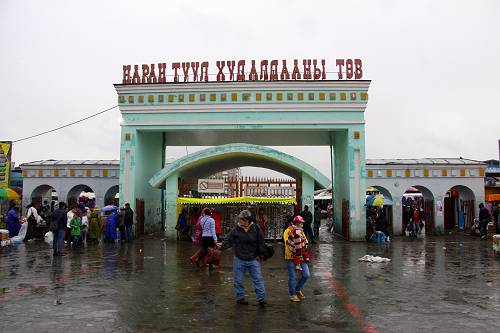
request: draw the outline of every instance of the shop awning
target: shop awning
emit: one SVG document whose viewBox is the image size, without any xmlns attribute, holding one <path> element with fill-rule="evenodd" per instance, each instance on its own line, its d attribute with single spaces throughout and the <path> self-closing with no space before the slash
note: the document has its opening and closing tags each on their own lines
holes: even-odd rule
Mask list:
<svg viewBox="0 0 500 333">
<path fill-rule="evenodd" d="M 500 201 L 500 194 L 490 194 L 486 196 L 486 201 L 490 202 L 499 201 Z"/>
<path fill-rule="evenodd" d="M 288 205 L 296 205 L 296 198 L 284 198 L 276 197 L 272 198 L 262 197 L 257 197 L 243 196 L 245 197 L 223 198 L 187 198 L 181 197 L 177 199 L 177 204 L 190 204 L 197 205 L 222 204 L 245 203 L 274 203 Z"/>
</svg>

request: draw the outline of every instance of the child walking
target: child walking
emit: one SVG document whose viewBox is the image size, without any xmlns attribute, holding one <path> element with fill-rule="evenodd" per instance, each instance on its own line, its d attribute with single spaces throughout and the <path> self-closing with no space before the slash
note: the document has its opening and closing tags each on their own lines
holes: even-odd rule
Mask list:
<svg viewBox="0 0 500 333">
<path fill-rule="evenodd" d="M 77 210 L 74 215 L 70 222 L 71 234 L 71 244 L 73 248 L 79 245 L 79 240 L 80 240 L 82 224 L 81 223 L 81 218 L 80 216 L 81 214 L 79 210 Z"/>
<path fill-rule="evenodd" d="M 293 220 L 293 226 L 290 230 L 289 236 L 287 240 L 287 245 L 291 251 L 292 255 L 292 259 L 295 265 L 296 270 L 302 271 L 301 263 L 302 261 L 309 262 L 310 258 L 308 248 L 308 241 L 303 229 L 303 225 L 304 221 L 301 216 L 296 216 Z"/>
</svg>

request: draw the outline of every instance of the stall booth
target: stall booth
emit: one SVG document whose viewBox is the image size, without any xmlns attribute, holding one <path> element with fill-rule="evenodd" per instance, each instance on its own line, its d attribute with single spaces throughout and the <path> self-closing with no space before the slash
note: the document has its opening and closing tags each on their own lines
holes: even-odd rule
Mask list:
<svg viewBox="0 0 500 333">
<path fill-rule="evenodd" d="M 251 211 L 255 223 L 258 212 L 262 209 L 266 217 L 266 228 L 264 234 L 266 240 L 274 240 L 281 239 L 283 234 L 283 230 L 288 217 L 294 212 L 294 207 L 297 203 L 295 198 L 285 198 L 275 197 L 271 198 L 265 197 L 258 197 L 242 196 L 244 197 L 224 198 L 195 198 L 179 197 L 177 200 L 177 217 L 181 213 L 183 209 L 187 211 L 188 222 L 193 230 L 203 209 L 207 207 L 212 210 L 212 216 L 216 222 L 216 231 L 219 236 L 223 237 L 228 234 L 238 221 L 237 216 L 242 210 L 247 209 Z"/>
</svg>

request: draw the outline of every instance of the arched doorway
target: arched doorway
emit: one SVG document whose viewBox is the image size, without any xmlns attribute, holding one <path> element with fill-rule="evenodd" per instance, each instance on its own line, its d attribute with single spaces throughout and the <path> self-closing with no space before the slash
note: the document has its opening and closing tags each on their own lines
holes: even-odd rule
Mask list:
<svg viewBox="0 0 500 333">
<path fill-rule="evenodd" d="M 119 185 L 114 185 L 106 191 L 104 198 L 104 205 L 113 205 L 118 206 L 119 204 Z"/>
<path fill-rule="evenodd" d="M 173 233 L 177 219 L 177 213 L 179 186 L 183 188 L 182 179 L 195 179 L 199 180 L 229 169 L 245 167 L 254 167 L 276 171 L 298 182 L 295 188 L 296 194 L 297 209 L 303 210 L 306 204 L 312 209 L 314 204 L 314 190 L 327 188 L 331 184 L 330 180 L 318 170 L 305 162 L 285 153 L 266 147 L 239 143 L 213 147 L 187 155 L 166 166 L 161 170 L 155 173 L 153 177 L 149 180 L 149 184 L 158 188 L 169 188 L 166 192 L 166 208 L 167 220 L 166 229 L 167 233 Z M 338 230 L 349 235 L 349 228 L 353 224 L 347 223 L 345 228 Z M 290 183 L 288 180 L 281 183 Z M 119 198 L 122 200 L 127 198 Z"/>
<path fill-rule="evenodd" d="M 30 203 L 33 203 L 35 207 L 39 208 L 46 203 L 49 207 L 52 207 L 52 202 L 57 202 L 58 198 L 58 194 L 53 186 L 45 184 L 37 187 L 33 190 L 30 196 Z"/>
<path fill-rule="evenodd" d="M 87 206 L 94 204 L 96 199 L 94 190 L 86 184 L 80 184 L 75 186 L 68 191 L 67 199 L 68 207 L 72 207 L 82 202 L 86 207 Z"/>
<path fill-rule="evenodd" d="M 472 190 L 466 186 L 462 185 L 457 185 L 450 188 L 447 192 L 444 199 L 444 225 L 445 229 L 450 229 L 457 228 L 466 232 L 471 232 L 471 227 L 472 227 L 475 214 L 475 196 Z"/>
<path fill-rule="evenodd" d="M 425 235 L 431 234 L 435 231 L 434 208 L 434 195 L 429 189 L 424 186 L 419 185 L 415 185 L 408 188 L 404 193 L 402 199 L 402 229 L 404 234 L 411 222 L 416 219 L 418 224 L 423 225 L 425 229 Z"/>
<path fill-rule="evenodd" d="M 366 190 L 367 202 L 366 207 L 367 229 L 367 236 L 369 236 L 369 232 L 373 229 L 371 225 L 370 218 L 374 219 L 381 218 L 385 218 L 387 222 L 387 234 L 391 236 L 394 234 L 393 223 L 393 201 L 392 196 L 389 190 L 381 186 L 368 186 Z M 376 200 L 371 200 L 379 196 L 383 196 L 383 200 L 378 199 Z"/>
</svg>

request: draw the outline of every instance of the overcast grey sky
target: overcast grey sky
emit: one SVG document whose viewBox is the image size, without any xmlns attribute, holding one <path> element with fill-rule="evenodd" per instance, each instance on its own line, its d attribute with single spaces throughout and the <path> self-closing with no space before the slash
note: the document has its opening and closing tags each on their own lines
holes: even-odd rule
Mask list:
<svg viewBox="0 0 500 333">
<path fill-rule="evenodd" d="M 228 59 L 261 59 L 326 58 L 329 70 L 333 70 L 335 58 L 363 58 L 364 78 L 371 79 L 370 99 L 365 113 L 367 158 L 464 157 L 481 160 L 498 157 L 497 141 L 500 137 L 500 1 L 407 1 L 374 0 L 360 1 L 253 1 L 248 2 L 224 1 L 36 1 L 0 0 L 0 140 L 13 140 L 55 127 L 117 104 L 116 93 L 112 84 L 121 82 L 121 65 L 147 63 Z M 39 138 L 15 144 L 12 158 L 18 163 L 42 159 L 117 159 L 119 155 L 119 112 L 115 110 L 84 123 Z M 330 167 L 328 149 L 315 148 L 316 154 L 306 154 L 311 149 L 287 147 L 286 151 L 304 159 L 327 174 Z M 172 153 L 185 155 L 185 149 L 173 149 Z"/>
</svg>

